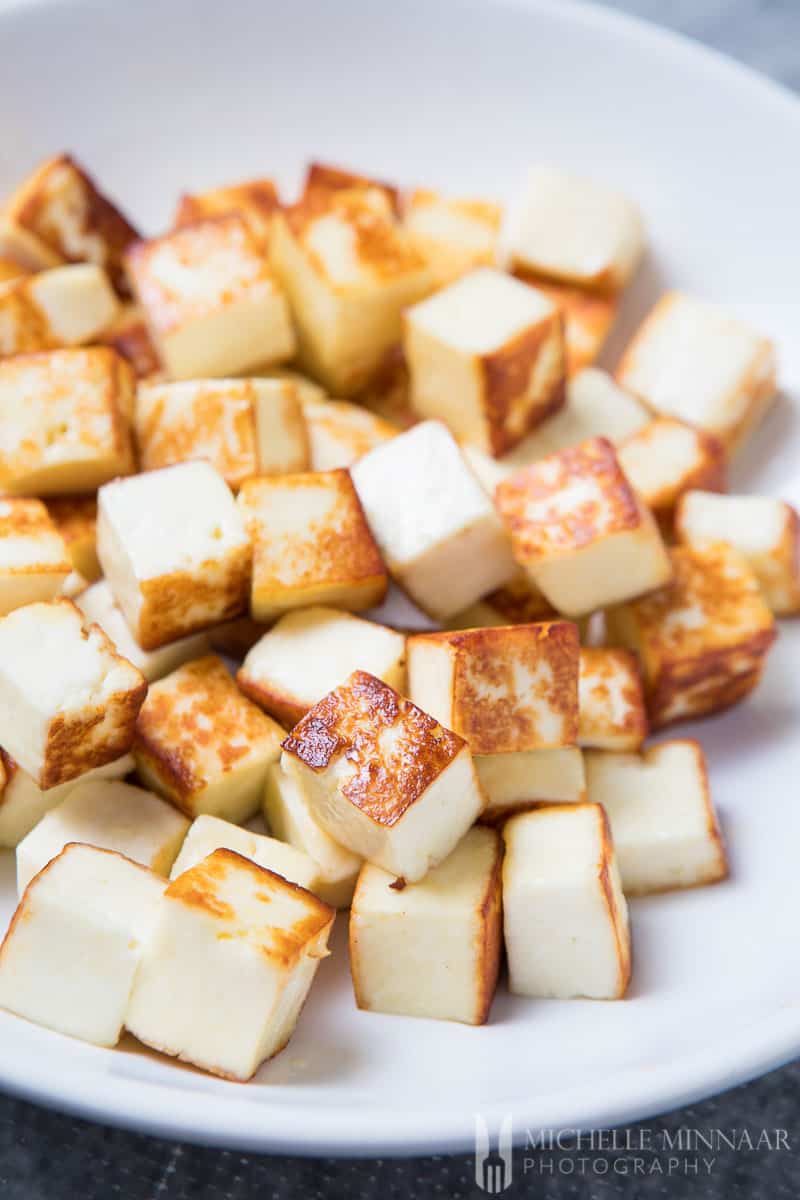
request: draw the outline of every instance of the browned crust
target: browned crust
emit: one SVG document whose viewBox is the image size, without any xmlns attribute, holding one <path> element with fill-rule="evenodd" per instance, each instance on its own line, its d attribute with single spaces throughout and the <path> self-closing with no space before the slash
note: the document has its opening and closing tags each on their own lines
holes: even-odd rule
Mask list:
<svg viewBox="0 0 800 1200">
<path fill-rule="evenodd" d="M 344 684 L 330 692 L 307 713 L 283 742 L 283 748 L 312 771 L 324 771 L 336 759 L 344 755 L 357 766 L 354 776 L 341 787 L 341 795 L 377 824 L 386 827 L 392 827 L 467 746 L 463 739 L 445 728 L 383 682 L 365 671 L 355 671 Z M 381 731 L 400 726 L 400 731 L 389 762 L 378 744 Z"/>
<path fill-rule="evenodd" d="M 313 161 L 308 165 L 303 192 L 304 199 L 315 192 L 327 192 L 357 188 L 375 188 L 385 193 L 396 216 L 400 216 L 401 204 L 401 192 L 396 186 L 377 179 L 328 164 Z"/>
<path fill-rule="evenodd" d="M 223 622 L 246 609 L 249 597 L 252 549 L 249 545 L 239 547 L 226 557 L 222 570 L 213 580 L 198 579 L 195 574 L 185 574 L 180 571 L 142 581 L 140 585 L 143 599 L 136 637 L 143 650 L 152 650 L 179 638 L 204 629 L 214 622 Z M 200 605 L 200 609 L 193 617 L 190 610 Z"/>
<path fill-rule="evenodd" d="M 479 361 L 483 379 L 482 392 L 492 455 L 499 457 L 517 445 L 525 435 L 562 407 L 566 400 L 566 383 L 563 348 L 563 316 L 558 311 L 534 327 L 521 332 L 496 352 L 482 357 Z M 558 338 L 562 348 L 560 371 L 555 379 L 546 380 L 540 395 L 527 397 L 530 377 L 544 346 L 554 337 Z"/>
<path fill-rule="evenodd" d="M 474 1025 L 486 1024 L 497 985 L 503 946 L 502 881 L 502 869 L 504 854 L 504 845 L 500 833 L 494 830 L 495 854 L 492 869 L 487 878 L 485 891 L 479 910 L 478 960 L 479 969 L 476 1011 Z"/>
<path fill-rule="evenodd" d="M 131 749 L 137 717 L 147 695 L 148 683 L 143 679 L 132 691 L 113 693 L 103 706 L 96 706 L 72 718 L 59 713 L 51 721 L 49 726 L 43 766 L 37 781 L 42 791 L 76 778 L 93 768 L 114 761 Z M 113 734 L 104 735 L 103 742 L 98 744 L 91 733 L 107 719 L 110 711 L 114 715 Z"/>
<path fill-rule="evenodd" d="M 759 682 L 763 672 L 763 659 L 777 636 L 777 631 L 772 629 L 753 636 L 732 649 L 707 652 L 689 659 L 664 666 L 646 693 L 651 730 L 656 731 L 674 723 L 712 715 L 738 703 L 753 691 Z M 669 711 L 676 697 L 715 678 L 718 684 L 699 696 L 694 695 L 690 710 L 670 716 Z M 744 671 L 732 672 L 730 662 L 743 654 L 762 660 L 758 665 Z"/>
<path fill-rule="evenodd" d="M 622 692 L 628 708 L 623 721 L 615 726 L 615 732 L 630 736 L 629 750 L 638 750 L 649 733 L 644 684 L 637 655 L 631 650 L 615 647 L 585 647 L 581 646 L 579 662 L 587 664 L 588 671 L 595 675 L 602 673 L 609 679 L 615 676 L 614 663 L 621 664 L 627 678 Z M 589 749 L 592 744 L 590 740 L 584 741 L 579 729 L 579 740 Z M 609 670 L 598 671 L 598 664 L 609 664 Z M 592 689 L 593 694 L 597 693 L 598 683 Z M 606 686 L 604 695 L 609 694 Z M 604 687 L 601 681 L 600 688 Z"/>
<path fill-rule="evenodd" d="M 618 987 L 614 999 L 621 999 L 625 994 L 630 982 L 632 968 L 630 934 L 629 926 L 623 920 L 613 889 L 610 876 L 610 864 L 615 854 L 610 825 L 605 810 L 601 804 L 586 805 L 595 809 L 601 825 L 601 854 L 598 872 L 598 879 L 604 901 L 612 927 L 617 951 L 616 957 L 618 965 Z"/>
<path fill-rule="evenodd" d="M 116 324 L 99 336 L 97 342 L 110 347 L 130 363 L 137 379 L 146 379 L 160 373 L 163 368 L 156 349 L 143 318 L 137 315 L 133 315 Z"/>
<path fill-rule="evenodd" d="M 548 279 L 526 268 L 516 267 L 512 273 L 523 282 L 540 290 L 561 310 L 564 320 L 564 334 L 567 376 L 570 377 L 596 360 L 609 334 L 619 309 L 619 297 L 615 294 L 602 294 L 573 285 Z"/>
<path fill-rule="evenodd" d="M 241 691 L 283 725 L 290 729 L 302 719 L 312 706 L 300 704 L 290 695 L 273 686 L 269 686 L 256 680 L 245 667 L 241 667 L 236 674 L 236 681 Z"/>
</svg>

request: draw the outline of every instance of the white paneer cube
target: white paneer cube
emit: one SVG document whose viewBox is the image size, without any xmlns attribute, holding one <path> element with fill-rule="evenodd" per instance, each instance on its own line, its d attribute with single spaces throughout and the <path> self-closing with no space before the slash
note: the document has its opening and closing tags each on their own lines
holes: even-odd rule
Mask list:
<svg viewBox="0 0 800 1200">
<path fill-rule="evenodd" d="M 148 651 L 238 614 L 247 606 L 252 556 L 250 541 L 228 486 L 209 463 L 192 461 L 107 484 L 98 493 L 97 551 L 107 581 L 137 643 Z"/>
<path fill-rule="evenodd" d="M 135 464 L 129 426 L 135 382 L 129 365 L 109 348 L 94 347 L 21 356 L 0 362 L 0 487 L 6 494 L 43 496 L 91 491 L 116 476 L 132 474 Z"/>
<path fill-rule="evenodd" d="M 769 649 L 776 638 L 775 622 L 746 559 L 731 546 L 723 542 L 697 546 L 679 546 L 670 551 L 675 575 L 669 587 L 609 610 L 606 614 L 607 643 L 632 649 L 638 658 L 644 682 L 650 725 L 655 730 L 674 721 L 716 712 L 741 701 L 759 682 Z"/>
<path fill-rule="evenodd" d="M 620 303 L 620 294 L 599 292 L 583 287 L 553 281 L 532 271 L 516 268 L 513 272 L 515 276 L 531 286 L 535 286 L 551 300 L 561 312 L 564 324 L 564 335 L 567 371 L 568 378 L 596 361 L 610 333 L 618 314 Z"/>
<path fill-rule="evenodd" d="M 483 200 L 448 197 L 429 189 L 416 189 L 404 198 L 402 224 L 414 243 L 434 269 L 438 283 L 444 285 L 475 267 L 495 264 L 503 212 L 498 204 Z"/>
<path fill-rule="evenodd" d="M 114 644 L 118 652 L 136 667 L 149 682 L 154 682 L 186 662 L 204 655 L 210 649 L 207 634 L 195 634 L 164 645 L 158 649 L 149 651 L 143 650 L 135 640 L 106 580 L 101 580 L 81 592 L 74 600 L 88 622 L 97 623 Z"/>
<path fill-rule="evenodd" d="M 43 243 L 59 260 L 67 262 L 90 262 L 106 269 L 117 287 L 125 289 L 122 256 L 127 246 L 138 237 L 137 231 L 113 203 L 99 191 L 94 181 L 79 163 L 65 153 L 41 163 L 12 195 L 5 208 L 5 219 Z"/>
<path fill-rule="evenodd" d="M 311 607 L 284 615 L 250 650 L 235 678 L 242 691 L 289 729 L 314 705 L 357 669 L 367 671 L 401 693 L 405 690 L 405 637 L 394 630 L 331 608 Z"/>
<path fill-rule="evenodd" d="M 325 957 L 335 911 L 307 891 L 227 849 L 220 849 L 170 883 L 163 895 L 154 931 L 141 959 L 126 1018 L 127 1028 L 143 1043 L 217 1075 L 239 1080 L 250 1079 L 263 1061 L 282 1050 L 290 1038 L 321 959 Z"/>
<path fill-rule="evenodd" d="M 619 999 L 624 995 L 630 979 L 631 955 L 628 913 L 608 821 L 601 804 L 586 803 L 569 806 L 552 806 L 514 816 L 504 825 L 505 855 L 503 870 L 504 928 L 510 990 L 515 994 L 537 997 Z"/>
<path fill-rule="evenodd" d="M 411 599 L 435 619 L 443 620 L 468 607 L 483 595 L 507 583 L 517 572 L 508 538 L 490 500 L 465 461 L 452 435 L 442 422 L 426 421 L 369 452 L 353 465 L 351 473 L 369 524 L 389 569 Z"/>
<path fill-rule="evenodd" d="M 284 741 L 283 767 L 307 788 L 314 816 L 336 840 L 374 864 L 411 882 L 421 879 L 429 869 L 446 857 L 485 807 L 467 743 L 381 681 L 363 671 L 357 671 L 310 710 Z"/>
<path fill-rule="evenodd" d="M 323 471 L 349 467 L 369 451 L 396 436 L 397 429 L 381 418 L 355 404 L 344 401 L 309 399 L 302 404 L 309 437 L 311 466 L 314 471 Z"/>
<path fill-rule="evenodd" d="M 231 215 L 198 222 L 157 238 L 133 244 L 126 256 L 127 271 L 159 356 L 170 378 L 183 379 L 240 374 L 260 365 L 283 361 L 291 357 L 296 347 L 287 302 L 273 275 L 266 256 L 239 215 Z"/>
<path fill-rule="evenodd" d="M 70 844 L 31 881 L 20 901 L 0 949 L 0 1007 L 47 1028 L 100 1046 L 111 1047 L 119 1041 L 143 947 L 154 927 L 165 883 L 159 876 L 115 852 L 81 844 Z"/>
<path fill-rule="evenodd" d="M 408 640 L 408 696 L 419 707 L 466 740 L 473 754 L 489 755 L 574 745 L 578 731 L 578 671 L 579 641 L 577 627 L 569 621 L 548 622 L 413 635 Z"/>
<path fill-rule="evenodd" d="M 638 750 L 649 732 L 642 681 L 636 656 L 629 651 L 611 647 L 582 647 L 580 651 L 579 694 L 579 723 L 578 744 L 583 747 L 591 747 L 606 750 L 629 751 Z"/>
<path fill-rule="evenodd" d="M 496 505 L 509 530 L 516 558 L 556 609 L 567 616 L 582 616 L 607 605 L 656 589 L 669 581 L 673 569 L 653 515 L 634 492 L 619 465 L 613 446 L 606 438 L 594 438 L 531 465 L 499 484 L 495 494 Z"/>
<path fill-rule="evenodd" d="M 282 379 L 246 379 L 198 380 L 140 385 L 137 391 L 134 426 L 142 470 L 146 471 L 193 459 L 207 459 L 231 487 L 238 488 L 248 476 L 281 474 L 306 470 L 310 462 L 308 437 L 301 405 L 293 384 Z"/>
<path fill-rule="evenodd" d="M 362 868 L 353 900 L 349 927 L 350 961 L 356 1001 L 360 1009 L 416 1017 L 427 1017 L 478 1025 L 486 1023 L 496 986 L 502 942 L 501 887 L 502 842 L 496 831 L 479 827 L 470 830 L 446 859 L 431 870 L 423 880 L 398 887 L 393 875 L 368 863 Z"/>
<path fill-rule="evenodd" d="M 671 531 L 676 504 L 683 493 L 696 488 L 724 492 L 726 488 L 726 452 L 723 443 L 715 436 L 673 418 L 657 418 L 624 440 L 618 447 L 619 462 L 629 481 L 666 531 Z"/>
<path fill-rule="evenodd" d="M 0 500 L 0 616 L 21 606 L 35 601 L 52 599 L 57 595 L 71 573 L 72 567 L 65 544 L 43 503 L 35 499 L 11 498 Z"/>
<path fill-rule="evenodd" d="M 238 496 L 238 506 L 253 545 L 251 612 L 255 620 L 266 621 L 290 609 L 323 603 L 357 612 L 381 604 L 388 586 L 387 571 L 348 470 L 342 470 L 301 473 L 277 477 L 256 477 L 245 481 Z"/>
<path fill-rule="evenodd" d="M 93 779 L 85 782 L 79 781 L 60 804 L 45 815 L 18 845 L 16 853 L 18 892 L 21 896 L 31 880 L 70 843 L 79 843 L 114 851 L 162 876 L 167 876 L 187 833 L 189 821 L 169 804 L 149 791 L 120 781 Z"/>
<path fill-rule="evenodd" d="M 236 184 L 217 187 L 201 193 L 181 195 L 173 224 L 177 228 L 211 218 L 235 214 L 244 221 L 257 243 L 266 250 L 274 216 L 280 205 L 280 198 L 275 184 L 271 179 L 262 178 Z"/>
<path fill-rule="evenodd" d="M 762 419 L 776 393 L 776 366 L 774 346 L 770 341 L 715 306 L 680 293 L 669 292 L 655 305 L 627 348 L 616 374 L 621 385 L 635 394 L 658 415 L 676 417 L 717 436 L 729 450 L 735 450 Z"/>
<path fill-rule="evenodd" d="M 683 495 L 678 505 L 675 523 L 675 533 L 679 542 L 699 546 L 720 541 L 728 542 L 746 558 L 773 613 L 780 615 L 790 615 L 800 612 L 800 519 L 796 510 L 789 504 L 776 498 L 757 496 L 720 496 L 707 491 L 693 490 Z"/>
<path fill-rule="evenodd" d="M 385 194 L 376 189 L 315 190 L 276 218 L 271 245 L 271 260 L 289 298 L 298 335 L 300 363 L 319 380 L 335 395 L 345 397 L 358 393 L 378 366 L 386 350 L 400 339 L 402 310 L 433 290 L 435 279 L 433 270 L 404 231 L 396 223 Z"/>
<path fill-rule="evenodd" d="M 172 865 L 170 878 L 174 879 L 197 864 L 218 849 L 228 849 L 281 876 L 288 881 L 315 893 L 320 876 L 318 865 L 305 852 L 275 838 L 255 833 L 232 823 L 204 813 L 194 820 Z"/>
<path fill-rule="evenodd" d="M 284 843 L 307 855 L 315 863 L 316 875 L 314 884 L 308 888 L 336 909 L 347 908 L 350 904 L 363 858 L 340 844 L 320 825 L 313 813 L 307 789 L 299 779 L 287 774 L 278 762 L 270 765 L 267 771 L 263 800 L 263 814 L 269 830 Z"/>
<path fill-rule="evenodd" d="M 135 667 L 116 653 L 114 646 L 98 626 L 83 627 L 82 615 L 72 601 L 64 599 L 26 605 L 0 619 L 0 725 L 5 750 L 45 789 L 75 778 L 94 767 L 110 762 L 130 750 L 136 718 L 147 691 L 147 682 Z"/>
<path fill-rule="evenodd" d="M 75 347 L 95 340 L 112 324 L 118 313 L 119 304 L 106 274 L 100 267 L 83 264 L 58 267 L 29 276 L 20 277 L 0 287 L 0 358 L 66 347 Z"/>
<path fill-rule="evenodd" d="M 4 785 L 0 789 L 0 847 L 14 849 L 45 815 L 59 805 L 75 788 L 95 779 L 122 779 L 134 770 L 135 764 L 132 755 L 126 754 L 102 766 L 94 768 L 76 778 L 43 791 L 35 781 L 13 758 L 0 747 L 0 780 L 5 779 Z"/>
<path fill-rule="evenodd" d="M 65 544 L 74 570 L 90 583 L 99 579 L 102 573 L 96 551 L 96 527 L 97 505 L 95 496 L 76 496 L 48 497 L 46 501 L 47 510 Z"/>
<path fill-rule="evenodd" d="M 460 438 L 495 456 L 508 452 L 533 428 L 563 405 L 565 398 L 565 364 L 562 322 L 558 309 L 542 293 L 497 270 L 480 267 L 405 312 L 403 346 L 410 374 L 412 408 L 423 418 L 440 418 Z"/>
<path fill-rule="evenodd" d="M 284 730 L 240 693 L 220 658 L 210 655 L 185 664 L 152 686 L 138 719 L 133 750 L 138 773 L 144 782 L 192 818 L 205 812 L 239 824 L 253 816 L 259 807 L 267 767 L 279 757 Z"/>
<path fill-rule="evenodd" d="M 482 822 L 492 824 L 501 822 L 511 815 L 544 805 L 580 803 L 586 799 L 586 785 L 583 756 L 579 748 L 573 746 L 560 748 L 475 756 L 474 762 L 479 781 L 487 799 L 486 807 L 481 817 Z"/>
<path fill-rule="evenodd" d="M 636 269 L 644 249 L 644 229 L 638 207 L 625 196 L 596 181 L 577 177 L 548 166 L 535 166 L 529 170 L 526 185 L 509 239 L 510 256 L 513 266 L 535 271 L 555 279 L 608 291 L 616 291 L 626 284 Z"/>
<path fill-rule="evenodd" d="M 624 891 L 629 897 L 707 884 L 725 879 L 728 872 L 726 853 L 709 789 L 705 757 L 700 744 L 691 738 L 661 742 L 640 754 L 591 752 L 585 754 L 589 800 L 604 806 L 610 824 Z"/>
</svg>

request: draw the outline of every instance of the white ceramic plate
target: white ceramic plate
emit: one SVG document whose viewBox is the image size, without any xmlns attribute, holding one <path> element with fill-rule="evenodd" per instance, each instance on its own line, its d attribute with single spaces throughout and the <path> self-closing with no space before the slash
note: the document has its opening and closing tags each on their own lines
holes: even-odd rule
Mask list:
<svg viewBox="0 0 800 1200">
<path fill-rule="evenodd" d="M 800 499 L 796 470 L 800 433 L 789 395 L 800 390 L 797 215 L 800 203 L 800 105 L 780 89 L 689 43 L 601 9 L 552 0 L 519 2 L 307 0 L 297 4 L 210 0 L 31 3 L 0 3 L 0 111 L 5 113 L 0 193 L 45 154 L 68 147 L 86 161 L 147 229 L 166 226 L 179 191 L 273 172 L 290 185 L 309 155 L 362 167 L 389 178 L 506 197 L 529 159 L 548 160 L 608 179 L 638 197 L 648 218 L 653 251 L 627 303 L 616 346 L 657 293 L 672 282 L 736 309 L 779 340 L 786 395 L 750 447 L 735 483 Z M 350 993 L 344 918 L 291 1045 L 248 1086 L 221 1082 L 128 1047 L 99 1051 L 0 1014 L 0 1084 L 40 1101 L 152 1133 L 263 1150 L 351 1154 L 439 1151 L 470 1146 L 475 1111 L 493 1120 L 512 1112 L 517 1136 L 543 1127 L 596 1126 L 644 1117 L 756 1075 L 800 1051 L 800 959 L 797 950 L 800 742 L 796 735 L 800 630 L 785 624 L 762 687 L 749 705 L 696 728 L 710 754 L 712 781 L 732 855 L 733 879 L 721 886 L 633 903 L 635 974 L 625 1003 L 533 1002 L 498 994 L 489 1024 L 481 1029 L 357 1013 Z M 2 920 L 14 905 L 11 855 L 0 866 Z"/>
</svg>

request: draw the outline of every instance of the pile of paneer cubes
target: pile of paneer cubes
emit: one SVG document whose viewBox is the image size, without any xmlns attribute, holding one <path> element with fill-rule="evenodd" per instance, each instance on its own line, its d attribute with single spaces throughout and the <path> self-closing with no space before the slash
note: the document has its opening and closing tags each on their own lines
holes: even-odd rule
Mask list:
<svg viewBox="0 0 800 1200">
<path fill-rule="evenodd" d="M 267 178 L 182 198 L 170 231 L 144 240 L 77 162 L 64 155 L 41 164 L 3 207 L 0 231 L 0 844 L 16 850 L 20 901 L 0 950 L 0 1005 L 21 1017 L 105 1047 L 127 1030 L 148 1046 L 230 1079 L 246 1080 L 290 1039 L 339 909 L 349 909 L 350 970 L 359 1009 L 480 1024 L 488 1018 L 504 951 L 512 993 L 533 997 L 622 998 L 632 973 L 627 898 L 722 880 L 728 868 L 700 744 L 686 736 L 645 745 L 649 732 L 738 703 L 758 684 L 779 616 L 799 611 L 798 515 L 778 498 L 725 495 L 726 465 L 762 419 L 777 389 L 772 343 L 703 299 L 670 292 L 645 318 L 613 376 L 593 366 L 645 247 L 636 205 L 601 183 L 534 167 L 509 220 L 497 204 L 398 188 L 320 163 L 310 167 L 298 202 L 285 204 Z M 410 632 L 379 617 L 391 581 L 428 620 Z"/>
</svg>

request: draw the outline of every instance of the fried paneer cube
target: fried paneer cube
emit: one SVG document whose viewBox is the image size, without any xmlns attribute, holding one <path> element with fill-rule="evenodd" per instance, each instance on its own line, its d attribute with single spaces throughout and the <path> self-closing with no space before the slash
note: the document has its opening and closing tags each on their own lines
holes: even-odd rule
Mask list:
<svg viewBox="0 0 800 1200">
<path fill-rule="evenodd" d="M 557 308 L 540 292 L 497 270 L 480 267 L 405 312 L 403 344 L 410 374 L 412 408 L 422 417 L 443 419 L 457 436 L 496 456 L 510 450 L 530 430 L 563 405 L 565 398 L 565 368 L 562 321 Z"/>
<path fill-rule="evenodd" d="M 363 866 L 352 902 L 349 928 L 350 962 L 357 1007 L 370 1011 L 457 1021 L 477 1026 L 487 1021 L 497 981 L 502 941 L 501 886 L 502 841 L 495 831 L 477 826 L 466 834 L 452 852 L 422 880 L 397 889 L 392 875 L 370 863 Z"/>
<path fill-rule="evenodd" d="M 313 161 L 308 165 L 303 190 L 303 198 L 308 199 L 313 194 L 358 190 L 377 191 L 383 195 L 390 211 L 395 216 L 399 215 L 401 207 L 401 197 L 399 189 L 394 185 L 372 177 L 330 164 Z"/>
<path fill-rule="evenodd" d="M 382 557 L 371 532 L 349 473 L 345 470 L 301 473 L 272 478 L 256 477 L 245 481 L 239 494 L 238 507 L 253 543 L 251 613 L 256 620 L 265 621 L 287 610 L 322 603 L 359 612 L 382 602 L 389 582 Z"/>
<path fill-rule="evenodd" d="M 776 395 L 776 363 L 774 346 L 770 341 L 714 305 L 677 292 L 669 292 L 656 304 L 630 343 L 617 370 L 618 381 L 650 407 L 656 415 L 676 417 L 719 437 L 729 451 L 736 450 L 761 420 Z"/>
<path fill-rule="evenodd" d="M 349 467 L 366 453 L 395 436 L 398 430 L 383 419 L 355 404 L 344 401 L 322 400 L 313 399 L 304 401 L 303 408 L 310 445 L 310 466 L 315 471 L 325 471 Z"/>
<path fill-rule="evenodd" d="M 629 651 L 611 647 L 582 647 L 580 651 L 579 690 L 579 723 L 578 742 L 580 746 L 608 750 L 629 751 L 638 750 L 649 732 L 642 681 L 636 656 Z"/>
<path fill-rule="evenodd" d="M 44 162 L 24 181 L 6 204 L 5 217 L 12 224 L 32 235 L 62 262 L 91 262 L 105 269 L 118 289 L 124 292 L 126 288 L 122 259 L 126 247 L 139 236 L 135 228 L 113 203 L 99 191 L 95 183 L 82 166 L 67 154 L 61 154 Z"/>
<path fill-rule="evenodd" d="M 191 659 L 200 657 L 208 651 L 209 643 L 206 633 L 195 634 L 168 643 L 155 650 L 143 650 L 133 636 L 122 611 L 116 601 L 106 580 L 101 580 L 82 591 L 74 599 L 87 622 L 96 623 L 107 635 L 120 653 L 139 670 L 150 683 L 157 680 Z"/>
<path fill-rule="evenodd" d="M 725 542 L 699 546 L 679 546 L 670 551 L 674 573 L 672 583 L 657 592 L 611 609 L 606 613 L 607 639 L 610 644 L 624 646 L 636 652 L 641 666 L 651 726 L 656 729 L 673 721 L 713 713 L 738 702 L 751 692 L 760 679 L 768 650 L 776 637 L 775 622 L 746 559 Z"/>
<path fill-rule="evenodd" d="M 414 703 L 466 740 L 473 754 L 484 755 L 527 751 L 575 744 L 578 732 L 578 671 L 579 643 L 577 627 L 569 621 L 541 623 L 414 635 L 408 639 L 408 695 Z"/>
<path fill-rule="evenodd" d="M 119 311 L 119 304 L 106 274 L 101 268 L 88 264 L 79 264 L 54 268 L 28 276 L 19 277 L 0 287 L 0 360 L 7 357 L 67 347 L 73 347 L 97 340 L 113 323 Z"/>
<path fill-rule="evenodd" d="M 250 819 L 259 808 L 267 767 L 278 759 L 284 730 L 240 693 L 220 657 L 209 655 L 185 664 L 151 686 L 137 723 L 133 751 L 139 775 L 146 784 L 192 818 L 207 813 L 237 823 Z"/>
<path fill-rule="evenodd" d="M 64 542 L 74 570 L 89 583 L 98 580 L 102 574 L 96 550 L 97 501 L 94 495 L 47 497 L 46 506 L 50 517 Z"/>
<path fill-rule="evenodd" d="M 307 788 L 314 815 L 332 837 L 370 862 L 411 882 L 421 879 L 430 869 L 448 855 L 485 806 L 467 743 L 380 680 L 358 670 L 308 712 L 284 741 L 283 769 Z"/>
<path fill-rule="evenodd" d="M 335 395 L 347 398 L 363 388 L 389 348 L 400 340 L 402 310 L 431 292 L 436 283 L 430 266 L 395 220 L 385 195 L 376 189 L 313 190 L 299 203 L 276 217 L 271 246 L 273 265 L 290 302 L 298 336 L 300 362 Z"/>
<path fill-rule="evenodd" d="M 75 778 L 45 790 L 41 789 L 31 775 L 26 771 L 4 750 L 0 747 L 0 847 L 14 849 L 46 814 L 56 807 L 78 786 L 96 779 L 121 779 L 132 772 L 135 766 L 132 755 L 125 754 L 107 764 L 92 769 Z"/>
<path fill-rule="evenodd" d="M 119 757 L 130 749 L 136 720 L 148 687 L 143 675 L 119 654 L 99 626 L 84 627 L 82 615 L 72 601 L 62 598 L 51 601 L 26 605 L 0 619 L 0 724 L 4 748 L 35 780 L 41 789 L 51 788 Z"/>
<path fill-rule="evenodd" d="M 709 789 L 707 769 L 701 745 L 692 739 L 675 739 L 649 748 L 641 754 L 590 752 L 585 754 L 589 799 L 603 805 L 610 823 L 625 893 L 633 896 L 712 883 L 726 878 L 728 871 L 725 849 Z"/>
<path fill-rule="evenodd" d="M 564 336 L 567 376 L 571 377 L 583 368 L 591 366 L 599 356 L 615 322 L 620 306 L 620 297 L 612 293 L 597 292 L 588 288 L 557 282 L 524 269 L 517 268 L 513 273 L 518 278 L 543 292 L 561 312 L 564 324 Z"/>
<path fill-rule="evenodd" d="M 644 246 L 643 224 L 637 206 L 625 196 L 595 181 L 577 177 L 547 166 L 535 166 L 529 170 L 525 190 L 519 205 L 515 227 L 511 233 L 509 250 L 513 267 L 534 271 L 558 280 L 606 291 L 617 291 L 627 283 L 638 265 Z"/>
<path fill-rule="evenodd" d="M 336 913 L 309 892 L 228 849 L 220 849 L 171 882 L 162 896 L 153 933 L 144 951 L 131 996 L 126 1019 L 127 1028 L 143 1043 L 217 1075 L 237 1080 L 250 1079 L 263 1061 L 279 1052 L 289 1040 L 321 959 L 327 956 L 327 942 Z"/>
<path fill-rule="evenodd" d="M 722 541 L 729 543 L 746 558 L 759 583 L 766 602 L 776 615 L 792 615 L 800 611 L 800 519 L 794 507 L 776 498 L 761 496 L 720 496 L 708 491 L 693 490 L 684 494 L 678 504 L 674 531 L 679 542 L 693 546 Z"/>
<path fill-rule="evenodd" d="M 631 957 L 628 912 L 608 820 L 600 804 L 586 803 L 547 807 L 513 817 L 504 825 L 505 855 L 503 870 L 504 933 L 510 980 L 509 985 L 513 994 L 537 997 L 619 999 L 625 994 L 630 979 Z"/>
<path fill-rule="evenodd" d="M 619 465 L 613 446 L 606 438 L 594 438 L 534 463 L 498 485 L 495 495 L 496 505 L 510 532 L 515 556 L 555 608 L 568 616 L 582 616 L 608 604 L 658 588 L 671 578 L 671 564 L 653 516 L 630 486 Z"/>
<path fill-rule="evenodd" d="M 178 228 L 206 219 L 220 216 L 237 215 L 245 222 L 256 241 L 266 249 L 268 244 L 273 215 L 280 207 L 280 198 L 274 182 L 269 179 L 257 179 L 241 183 L 224 186 L 193 194 L 184 193 L 180 198 L 174 221 L 174 227 Z"/>
<path fill-rule="evenodd" d="M 140 385 L 137 391 L 134 427 L 143 471 L 201 458 L 210 462 L 230 486 L 237 489 L 248 476 L 282 474 L 306 470 L 310 466 L 309 443 L 303 411 L 294 385 L 286 380 L 253 378 L 247 379 L 197 380 Z"/>
<path fill-rule="evenodd" d="M 499 238 L 503 215 L 501 205 L 484 200 L 448 197 L 430 189 L 416 189 L 404 198 L 402 220 L 403 226 L 426 258 L 433 265 L 438 281 L 444 285 L 475 267 L 494 264 L 497 258 Z"/>
<path fill-rule="evenodd" d="M 159 876 L 113 851 L 73 842 L 42 869 L 25 890 L 0 948 L 0 1006 L 35 1023 L 99 1046 L 115 1046 L 121 1033 L 143 947 L 152 933 L 165 883 Z"/>
<path fill-rule="evenodd" d="M 129 428 L 135 382 L 130 366 L 109 348 L 93 347 L 18 356 L 0 363 L 0 487 L 6 494 L 47 496 L 91 491 L 117 475 L 128 475 L 136 468 Z"/>
<path fill-rule="evenodd" d="M 322 698 L 357 669 L 365 670 L 400 692 L 405 691 L 405 637 L 396 631 L 333 608 L 314 606 L 285 614 L 249 651 L 236 677 L 240 690 L 290 729 Z"/>
<path fill-rule="evenodd" d="M 43 503 L 35 499 L 11 497 L 7 499 L 0 498 L 0 616 L 29 603 L 53 599 L 60 591 L 72 569 L 66 546 Z"/>
<path fill-rule="evenodd" d="M 370 526 L 391 574 L 414 601 L 434 619 L 444 620 L 468 607 L 482 596 L 506 584 L 517 572 L 508 538 L 491 501 L 466 462 L 450 431 L 440 421 L 426 421 L 372 450 L 353 465 L 351 474 Z"/>
<path fill-rule="evenodd" d="M 189 821 L 171 805 L 149 791 L 123 782 L 96 778 L 83 782 L 79 780 L 57 807 L 48 812 L 17 846 L 17 888 L 20 896 L 33 878 L 70 843 L 79 843 L 117 852 L 162 876 L 167 876 L 189 828 Z"/>
<path fill-rule="evenodd" d="M 97 550 L 107 581 L 137 643 L 147 651 L 239 614 L 247 606 L 252 556 L 251 544 L 229 488 L 209 463 L 199 461 L 180 464 L 105 485 L 98 494 Z"/>
<path fill-rule="evenodd" d="M 619 462 L 628 479 L 664 529 L 671 530 L 676 505 L 681 495 L 690 489 L 701 488 L 714 492 L 726 490 L 726 452 L 723 443 L 715 436 L 673 418 L 657 418 L 624 440 L 618 447 Z"/>
<path fill-rule="evenodd" d="M 319 869 L 312 859 L 304 852 L 276 838 L 252 832 L 248 829 L 208 814 L 201 814 L 191 823 L 180 850 L 171 867 L 170 878 L 174 879 L 204 860 L 217 849 L 232 850 L 255 863 L 316 894 L 315 884 L 319 881 Z"/>
<path fill-rule="evenodd" d="M 499 824 L 512 815 L 545 805 L 581 803 L 586 799 L 586 784 L 583 755 L 577 746 L 568 746 L 559 748 L 474 756 L 474 762 L 479 781 L 488 801 L 480 820 L 488 824 Z"/>
<path fill-rule="evenodd" d="M 152 338 L 169 377 L 176 379 L 215 377 L 241 373 L 261 365 L 284 361 L 294 354 L 295 342 L 286 299 L 277 285 L 266 256 L 241 218 L 235 214 L 198 222 L 157 238 L 132 244 L 125 257 L 134 292 L 143 312 Z"/>
</svg>

